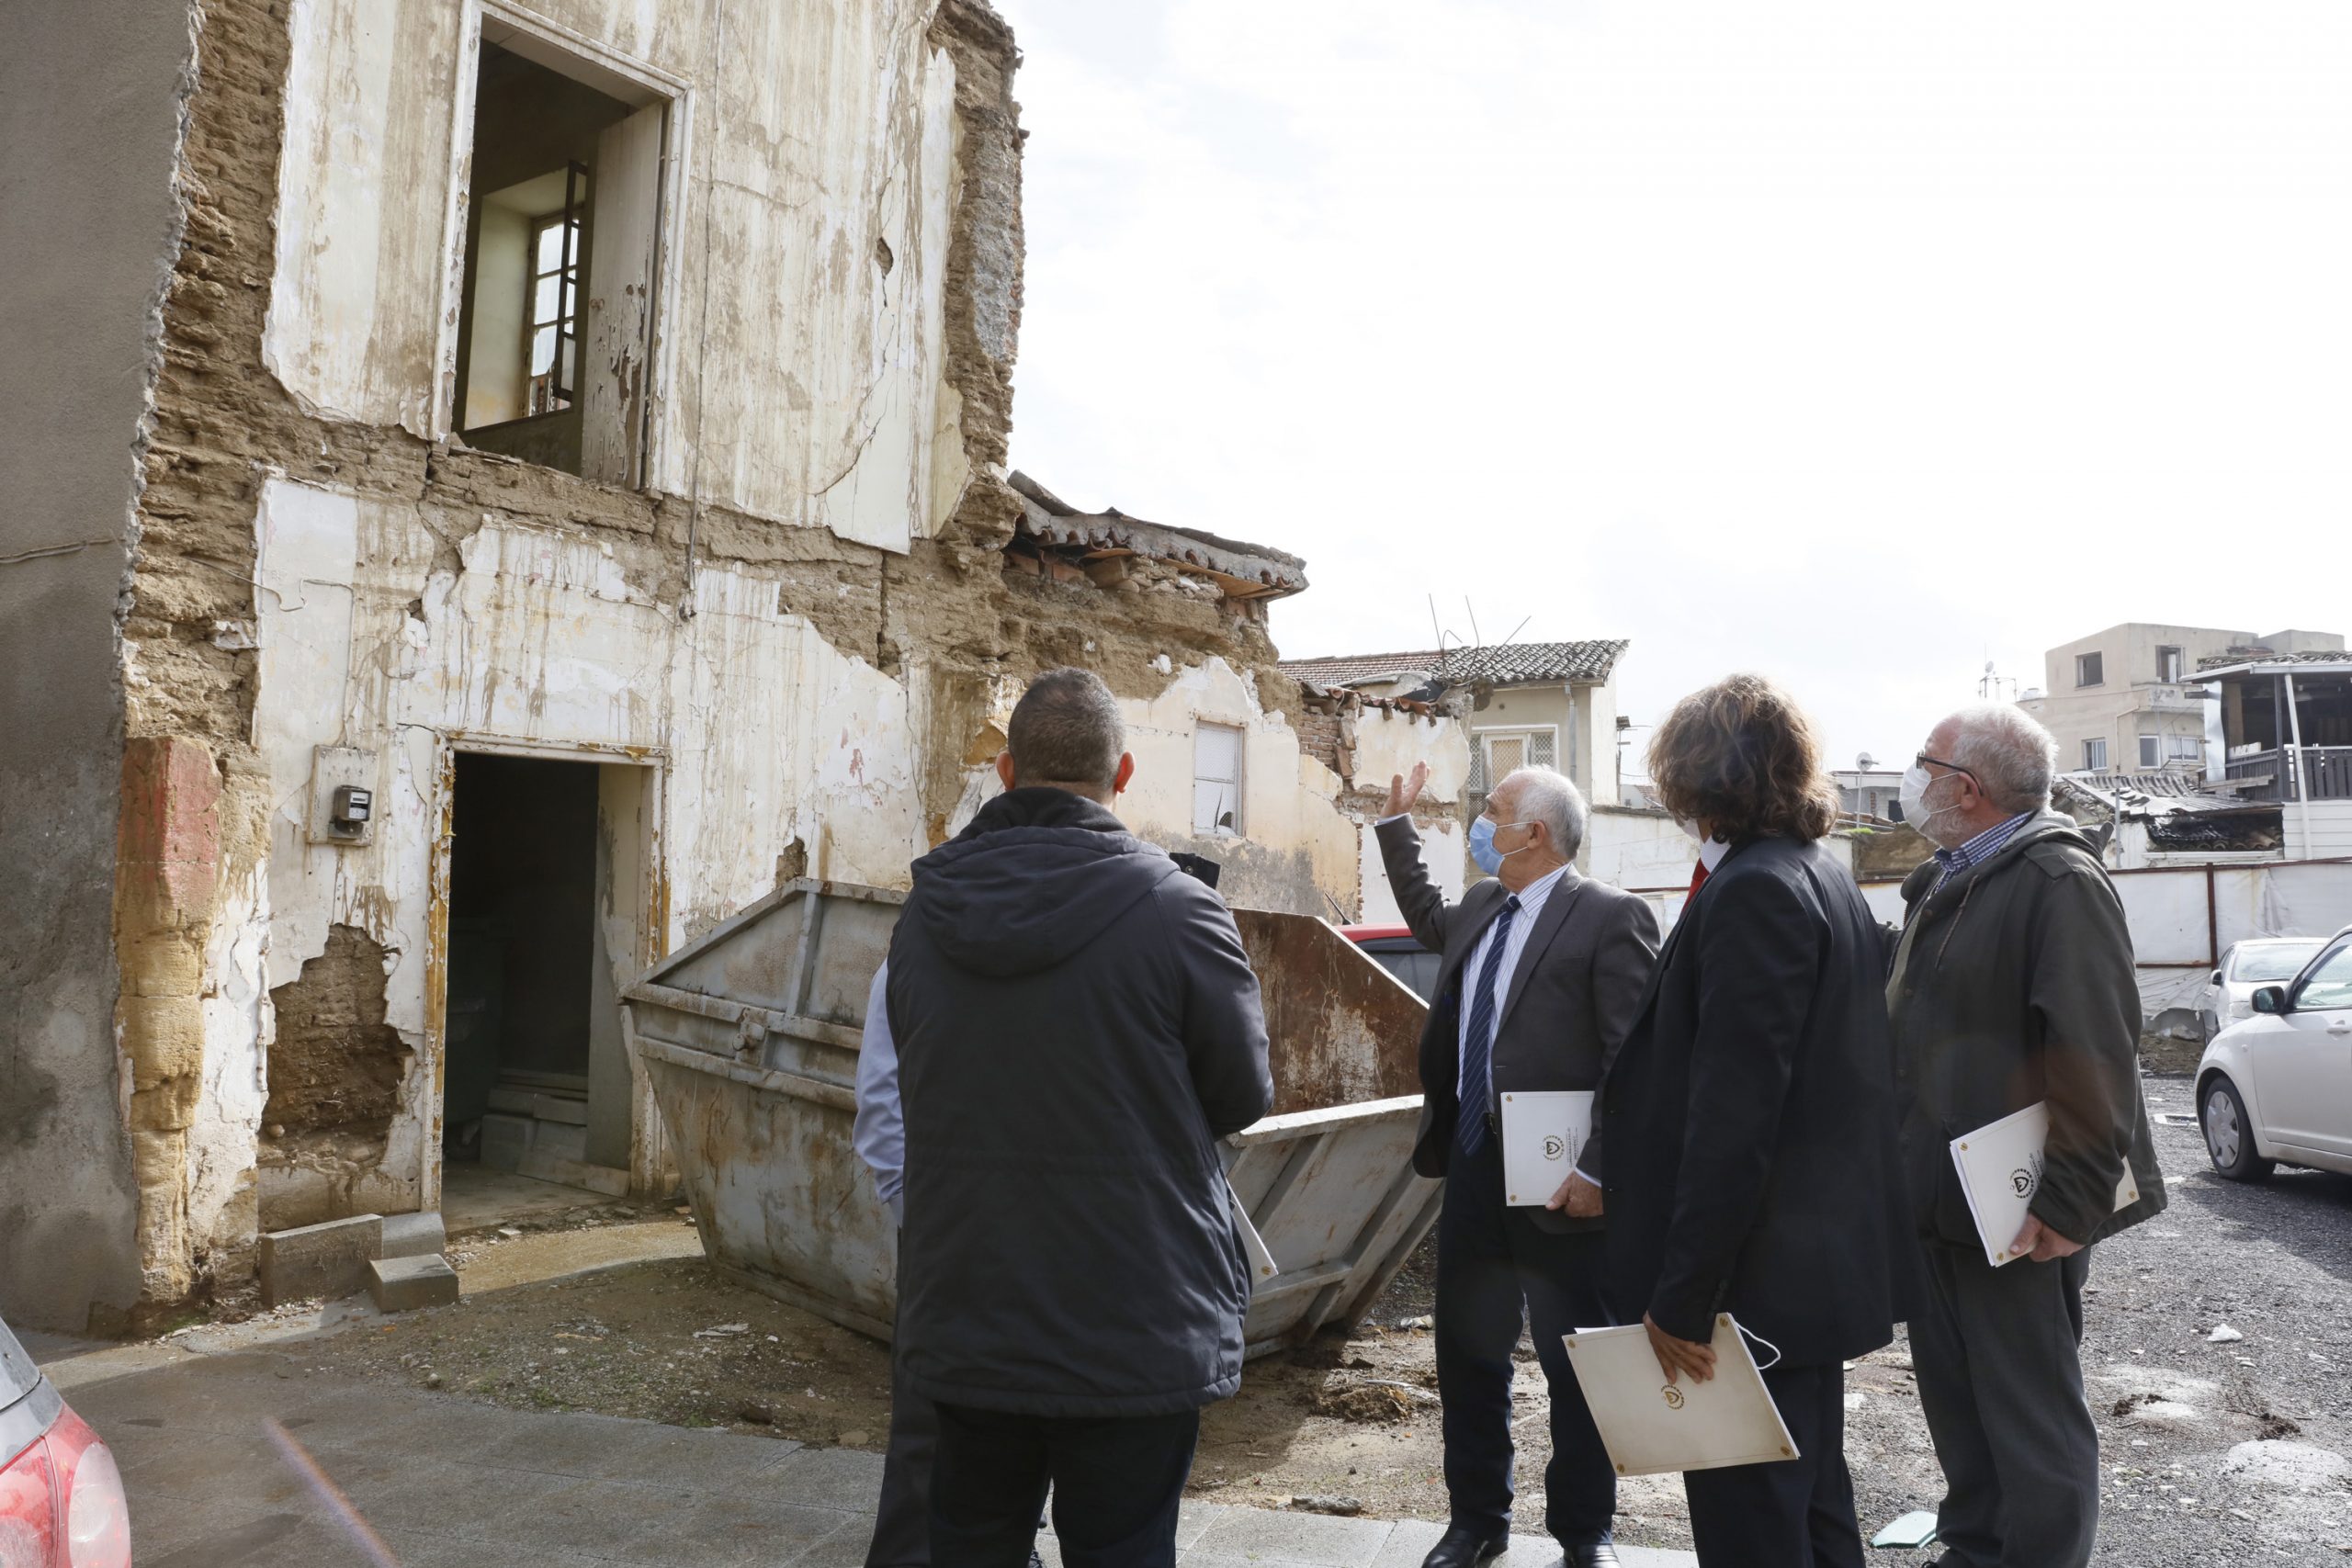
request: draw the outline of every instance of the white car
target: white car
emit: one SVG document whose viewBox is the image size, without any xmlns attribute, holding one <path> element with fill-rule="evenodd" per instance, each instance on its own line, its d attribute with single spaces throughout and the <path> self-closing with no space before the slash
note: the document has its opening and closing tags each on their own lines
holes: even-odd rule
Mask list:
<svg viewBox="0 0 2352 1568">
<path fill-rule="evenodd" d="M 2352 926 L 2335 935 L 2286 983 L 2259 986 L 2251 993 L 2252 1016 L 2222 1029 L 2204 1052 L 2198 1073 L 2197 1105 L 2209 1154 L 2219 1175 L 2236 1180 L 2265 1180 L 2279 1163 L 2352 1173 Z"/>
<path fill-rule="evenodd" d="M 2199 997 L 2199 1040 L 2209 1044 L 2221 1030 L 2252 1016 L 2252 993 L 2260 986 L 2284 983 L 2292 979 L 2327 939 L 2313 937 L 2252 939 L 2234 943 L 2224 954 Z"/>
</svg>

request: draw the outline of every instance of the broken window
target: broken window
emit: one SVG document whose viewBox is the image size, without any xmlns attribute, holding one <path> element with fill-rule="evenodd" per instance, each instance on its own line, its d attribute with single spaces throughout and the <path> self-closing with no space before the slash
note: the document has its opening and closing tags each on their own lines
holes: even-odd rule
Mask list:
<svg viewBox="0 0 2352 1568">
<path fill-rule="evenodd" d="M 669 100 L 511 24 L 485 17 L 476 97 L 452 420 L 462 443 L 614 484 L 639 487 L 645 482 L 650 424 L 650 373 Z"/>
<path fill-rule="evenodd" d="M 2108 748 L 2106 739 L 2090 739 L 2083 741 L 2083 766 L 2086 772 L 2103 773 L 2107 770 Z"/>
<path fill-rule="evenodd" d="M 2185 651 L 2181 647 L 2163 646 L 2157 649 L 2157 680 L 2165 682 L 2177 682 L 2184 680 Z"/>
<path fill-rule="evenodd" d="M 2095 652 L 2076 656 L 2076 683 L 2078 687 L 2097 686 L 2103 683 L 2103 654 Z"/>
<path fill-rule="evenodd" d="M 1240 837 L 1244 832 L 1241 810 L 1242 732 L 1238 727 L 1204 723 L 1196 730 L 1193 831 L 1199 837 Z"/>
</svg>

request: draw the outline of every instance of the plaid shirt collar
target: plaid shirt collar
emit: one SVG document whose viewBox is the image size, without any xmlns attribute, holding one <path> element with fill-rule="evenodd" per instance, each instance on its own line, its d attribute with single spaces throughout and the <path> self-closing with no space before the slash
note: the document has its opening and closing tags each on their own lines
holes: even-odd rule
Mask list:
<svg viewBox="0 0 2352 1568">
<path fill-rule="evenodd" d="M 2036 813 L 2022 813 L 1981 832 L 1955 849 L 1936 849 L 1934 857 L 1942 869 L 1935 886 L 1939 888 L 1952 876 L 1985 861 L 1996 854 Z"/>
</svg>

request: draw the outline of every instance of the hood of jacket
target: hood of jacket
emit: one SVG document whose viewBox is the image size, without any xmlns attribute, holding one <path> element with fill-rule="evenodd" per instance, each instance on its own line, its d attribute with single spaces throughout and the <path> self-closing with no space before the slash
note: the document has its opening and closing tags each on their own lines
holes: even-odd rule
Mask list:
<svg viewBox="0 0 2352 1568">
<path fill-rule="evenodd" d="M 989 976 L 1012 977 L 1057 965 L 1080 952 L 1179 868 L 1164 851 L 1135 837 L 1106 807 L 1065 790 L 1034 787 L 1012 790 L 989 802 L 958 837 L 912 864 L 914 883 L 906 915 L 919 919 L 942 955 L 961 968 Z"/>
<path fill-rule="evenodd" d="M 2045 807 L 2022 825 L 1992 858 L 1954 874 L 1955 883 L 1970 878 L 2039 843 L 2064 840 L 2099 863 L 2100 853 L 2073 818 Z M 1916 907 L 1921 898 L 1934 890 L 1942 869 L 1941 862 L 1931 856 L 1906 875 L 1900 893 L 1907 907 Z"/>
</svg>

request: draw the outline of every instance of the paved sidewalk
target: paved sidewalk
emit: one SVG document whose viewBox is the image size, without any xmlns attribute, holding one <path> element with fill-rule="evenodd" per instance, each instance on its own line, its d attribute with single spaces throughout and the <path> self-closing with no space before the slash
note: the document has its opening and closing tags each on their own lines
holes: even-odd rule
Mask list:
<svg viewBox="0 0 2352 1568">
<path fill-rule="evenodd" d="M 855 1568 L 863 1562 L 882 1465 L 878 1455 L 590 1415 L 505 1411 L 457 1397 L 306 1373 L 299 1344 L 232 1354 L 197 1354 L 161 1346 L 93 1351 L 51 1341 L 32 1346 L 74 1404 L 105 1436 L 124 1469 L 139 1568 L 364 1568 L 375 1562 L 319 1486 L 306 1480 L 265 1425 L 274 1418 L 376 1531 L 400 1568 L 478 1568 L 497 1562 L 527 1562 L 538 1568 L 748 1568 L 749 1564 Z M 1187 1504 L 1178 1541 L 1186 1568 L 1415 1568 L 1441 1529 L 1435 1523 L 1345 1518 L 1210 1504 Z M 1561 1559 L 1548 1540 L 1517 1537 L 1504 1568 L 1548 1568 Z M 1689 1554 L 1627 1549 L 1628 1568 L 1696 1562 Z"/>
</svg>

